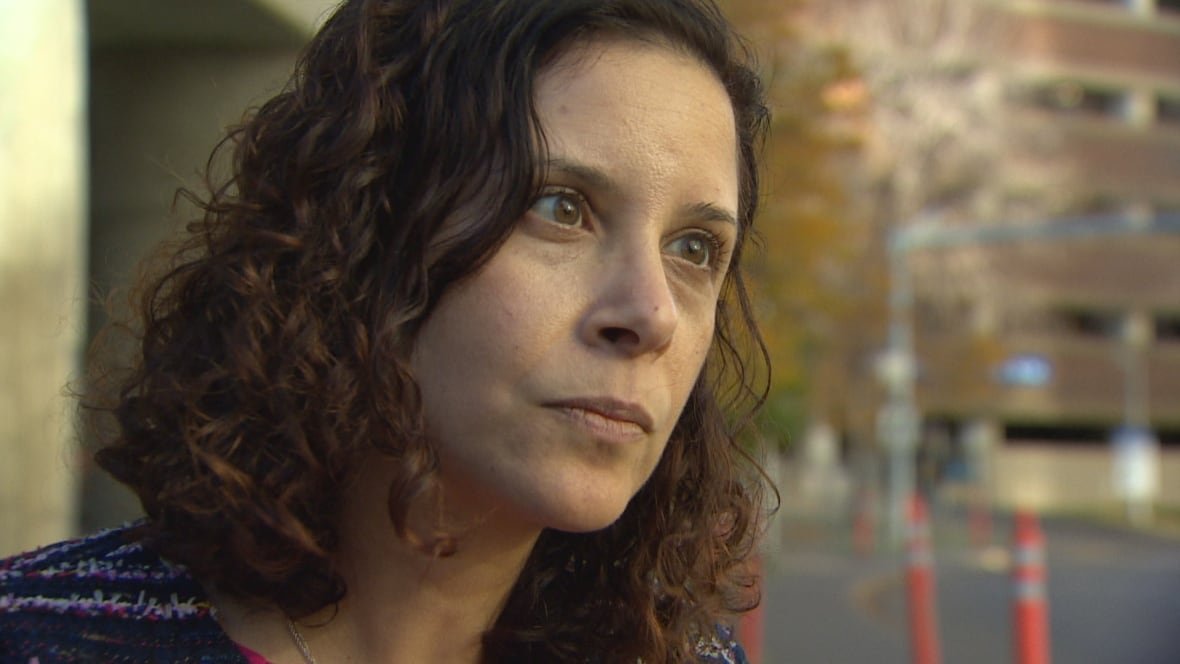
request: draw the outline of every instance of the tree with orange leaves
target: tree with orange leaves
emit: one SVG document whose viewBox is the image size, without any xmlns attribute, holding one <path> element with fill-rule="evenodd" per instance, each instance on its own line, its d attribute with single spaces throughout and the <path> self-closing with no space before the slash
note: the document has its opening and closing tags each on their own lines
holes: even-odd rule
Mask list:
<svg viewBox="0 0 1180 664">
<path fill-rule="evenodd" d="M 856 391 L 860 347 L 874 344 L 882 321 L 880 279 L 866 258 L 872 244 L 863 215 L 848 197 L 850 161 L 855 160 L 863 129 L 866 92 L 845 49 L 801 39 L 798 31 L 808 5 L 800 0 L 770 4 L 751 0 L 728 0 L 724 9 L 756 45 L 773 109 L 773 123 L 765 150 L 764 190 L 759 224 L 763 249 L 750 262 L 756 310 L 771 357 L 773 369 L 766 425 L 776 442 L 787 443 L 783 431 L 798 432 L 806 421 L 835 421 L 844 429 L 850 395 Z"/>
</svg>

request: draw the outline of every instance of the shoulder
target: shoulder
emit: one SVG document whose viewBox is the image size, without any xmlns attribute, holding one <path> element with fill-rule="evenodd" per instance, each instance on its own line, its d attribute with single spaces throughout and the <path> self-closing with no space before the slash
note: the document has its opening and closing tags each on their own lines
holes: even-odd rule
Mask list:
<svg viewBox="0 0 1180 664">
<path fill-rule="evenodd" d="M 0 659 L 38 657 L 43 661 L 111 660 L 125 658 L 157 659 L 178 645 L 197 647 L 226 640 L 214 618 L 213 609 L 200 586 L 183 567 L 163 560 L 134 537 L 134 526 L 106 530 L 89 537 L 57 543 L 0 561 Z"/>
<path fill-rule="evenodd" d="M 733 636 L 733 630 L 726 628 L 718 628 L 717 632 L 709 637 L 698 642 L 696 649 L 699 664 L 750 664 L 742 647 Z"/>
</svg>

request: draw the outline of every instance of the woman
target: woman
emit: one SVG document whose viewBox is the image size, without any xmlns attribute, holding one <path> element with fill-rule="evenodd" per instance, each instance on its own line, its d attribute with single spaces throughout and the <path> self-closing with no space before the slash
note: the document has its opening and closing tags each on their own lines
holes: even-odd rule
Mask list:
<svg viewBox="0 0 1180 664">
<path fill-rule="evenodd" d="M 758 82 L 729 28 L 710 0 L 348 0 L 310 44 L 290 85 L 231 134 L 233 176 L 202 203 L 206 213 L 167 273 L 146 287 L 139 361 L 113 392 L 118 434 L 98 453 L 99 464 L 138 493 L 148 517 L 137 524 L 3 562 L 0 652 L 15 661 L 114 660 L 322 662 L 605 661 L 739 661 L 744 656 L 720 623 L 758 598 L 743 570 L 761 515 L 759 475 L 734 438 L 760 398 L 736 344 L 756 337 L 738 264 L 758 197 L 755 150 L 767 119 Z"/>
</svg>

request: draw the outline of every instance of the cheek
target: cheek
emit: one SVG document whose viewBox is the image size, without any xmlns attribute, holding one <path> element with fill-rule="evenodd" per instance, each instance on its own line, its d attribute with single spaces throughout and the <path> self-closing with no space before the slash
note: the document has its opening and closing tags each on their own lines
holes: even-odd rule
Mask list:
<svg viewBox="0 0 1180 664">
<path fill-rule="evenodd" d="M 580 299 L 577 295 L 587 290 L 571 261 L 554 261 L 553 257 L 521 248 L 519 240 L 514 236 L 487 266 L 467 295 L 468 306 L 480 310 L 480 316 L 468 322 L 473 334 L 494 335 L 499 339 L 499 343 L 524 356 L 542 356 L 556 344 L 567 340 L 574 324 Z"/>
<path fill-rule="evenodd" d="M 716 340 L 716 303 L 711 301 L 707 307 L 701 307 L 702 311 L 690 324 L 685 326 L 687 344 L 691 347 L 687 354 L 686 362 L 694 366 L 694 381 L 696 375 L 701 369 Z"/>
<path fill-rule="evenodd" d="M 495 344 L 504 340 L 503 330 L 509 328 L 512 314 L 504 303 L 483 292 L 478 276 L 469 281 L 453 285 L 437 304 L 418 334 L 411 360 L 411 367 L 427 402 L 433 403 L 450 398 L 474 382 L 481 380 L 481 374 L 489 369 L 489 360 L 495 356 Z"/>
<path fill-rule="evenodd" d="M 513 380 L 530 371 L 560 339 L 564 307 L 568 301 L 556 287 L 554 279 L 545 279 L 535 269 L 531 271 L 502 255 L 496 257 L 476 276 L 455 286 L 442 300 L 421 332 L 416 357 L 420 357 L 422 370 L 435 370 L 443 376 L 464 381 L 474 387 L 486 380 Z"/>
<path fill-rule="evenodd" d="M 682 338 L 682 346 L 675 360 L 671 365 L 670 380 L 672 384 L 672 397 L 680 408 L 674 420 L 678 420 L 688 399 L 702 372 L 710 352 L 714 345 L 714 328 L 712 316 L 706 320 L 699 321 L 697 325 L 683 326 L 677 332 L 686 332 Z M 687 331 L 686 327 L 693 328 Z"/>
</svg>

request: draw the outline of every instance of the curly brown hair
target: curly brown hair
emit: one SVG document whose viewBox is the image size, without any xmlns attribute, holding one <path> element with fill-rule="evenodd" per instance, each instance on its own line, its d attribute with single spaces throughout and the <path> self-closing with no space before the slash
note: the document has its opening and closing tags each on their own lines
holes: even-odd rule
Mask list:
<svg viewBox="0 0 1180 664">
<path fill-rule="evenodd" d="M 762 475 L 737 438 L 764 397 L 764 352 L 738 264 L 758 199 L 757 153 L 768 119 L 749 53 L 710 0 L 347 0 L 307 47 L 288 86 L 229 133 L 213 155 L 232 149 L 231 175 L 197 200 L 203 211 L 165 271 L 142 285 L 140 346 L 130 373 L 88 405 L 112 412 L 119 427 L 96 456 L 101 466 L 137 493 L 148 516 L 142 533 L 164 556 L 187 565 L 201 579 L 244 598 L 274 604 L 293 617 L 309 614 L 339 601 L 348 591 L 334 564 L 342 488 L 363 458 L 376 452 L 399 461 L 389 492 L 390 522 L 405 537 L 409 506 L 432 487 L 438 461 L 425 435 L 419 393 L 407 361 L 417 332 L 449 285 L 473 273 L 494 254 L 541 190 L 546 142 L 532 101 L 536 74 L 574 45 L 601 36 L 654 42 L 690 53 L 717 74 L 733 102 L 740 149 L 740 239 L 718 308 L 714 346 L 655 472 L 614 525 L 594 533 L 543 532 L 484 646 L 487 660 L 585 660 L 590 652 L 653 662 L 685 660 L 725 613 L 752 607 L 759 599 L 744 568 L 764 513 Z M 458 210 L 479 210 L 479 219 L 440 241 L 439 229 Z"/>
</svg>

